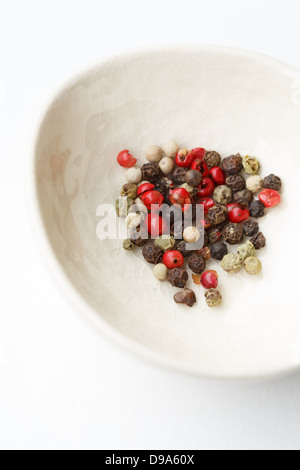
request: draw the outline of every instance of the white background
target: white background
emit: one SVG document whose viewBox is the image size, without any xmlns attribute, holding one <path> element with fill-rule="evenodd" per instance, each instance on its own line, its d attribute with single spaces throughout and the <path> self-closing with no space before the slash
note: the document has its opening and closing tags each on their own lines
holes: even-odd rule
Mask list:
<svg viewBox="0 0 300 470">
<path fill-rule="evenodd" d="M 192 42 L 228 45 L 255 50 L 276 57 L 300 69 L 300 5 L 298 0 L 183 0 L 119 1 L 67 0 L 21 1 L 1 1 L 0 28 L 0 160 L 1 164 L 0 203 L 0 282 L 0 449 L 16 448 L 179 449 L 300 449 L 300 375 L 278 381 L 256 384 L 211 382 L 158 369 L 131 356 L 94 332 L 61 296 L 37 252 L 28 216 L 25 183 L 29 160 L 28 149 L 37 115 L 50 96 L 74 73 L 105 55 L 134 46 L 172 42 Z"/>
</svg>

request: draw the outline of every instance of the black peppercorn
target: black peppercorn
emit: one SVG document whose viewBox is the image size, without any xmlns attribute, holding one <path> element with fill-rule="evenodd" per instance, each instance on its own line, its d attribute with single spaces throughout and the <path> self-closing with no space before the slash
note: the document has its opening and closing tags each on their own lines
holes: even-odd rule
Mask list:
<svg viewBox="0 0 300 470">
<path fill-rule="evenodd" d="M 196 301 L 196 297 L 194 292 L 191 290 L 186 288 L 178 292 L 174 295 L 174 299 L 176 303 L 183 304 L 187 305 L 188 307 L 192 307 Z"/>
<path fill-rule="evenodd" d="M 237 174 L 238 175 L 232 175 L 227 177 L 226 180 L 226 184 L 232 191 L 233 192 L 241 191 L 241 190 L 245 189 L 246 185 L 246 181 L 242 176 Z"/>
<path fill-rule="evenodd" d="M 209 260 L 211 256 L 210 249 L 208 246 L 202 246 L 204 247 L 196 251 L 196 254 L 201 257 L 205 260 Z"/>
<path fill-rule="evenodd" d="M 214 225 L 220 224 L 226 220 L 228 216 L 228 210 L 225 206 L 217 204 L 208 210 L 208 222 Z"/>
<path fill-rule="evenodd" d="M 199 185 L 201 183 L 202 179 L 202 174 L 198 171 L 194 170 L 190 170 L 185 173 L 185 182 L 189 185 L 193 187 L 195 187 Z"/>
<path fill-rule="evenodd" d="M 215 225 L 214 229 L 215 228 L 216 228 L 220 231 L 222 231 L 230 222 L 227 218 L 226 220 L 219 224 Z"/>
<path fill-rule="evenodd" d="M 169 190 L 173 184 L 173 183 L 169 178 L 165 177 L 163 177 L 158 180 L 155 185 L 155 190 L 159 191 L 165 197 L 167 197 L 169 192 Z"/>
<path fill-rule="evenodd" d="M 155 184 L 161 176 L 161 172 L 158 163 L 148 163 L 143 165 L 141 169 L 142 171 L 142 176 L 143 180 L 148 181 L 153 184 Z"/>
<path fill-rule="evenodd" d="M 251 237 L 255 235 L 259 230 L 259 226 L 257 222 L 252 220 L 247 220 L 243 225 L 243 230 L 245 235 Z"/>
<path fill-rule="evenodd" d="M 188 250 L 188 245 L 190 245 L 183 240 L 180 240 L 179 242 L 178 240 L 174 248 L 175 249 L 181 253 L 184 257 L 187 257 L 191 256 L 194 252 L 194 250 Z"/>
<path fill-rule="evenodd" d="M 236 154 L 238 155 L 232 155 L 222 160 L 222 168 L 224 172 L 228 175 L 234 175 L 239 173 L 243 169 L 242 158 L 240 154 Z"/>
<path fill-rule="evenodd" d="M 185 183 L 185 177 L 187 170 L 188 172 L 187 168 L 177 167 L 172 173 L 171 178 L 175 184 L 175 185 L 179 185 Z"/>
<path fill-rule="evenodd" d="M 277 176 L 273 174 L 270 174 L 270 175 L 264 178 L 263 181 L 263 188 L 267 189 L 271 189 L 279 191 L 281 188 L 282 182 L 281 184 L 281 179 Z"/>
<path fill-rule="evenodd" d="M 184 224 L 184 222 L 180 220 L 181 221 L 175 221 L 177 222 L 173 223 L 170 229 L 170 234 L 177 240 L 182 240 L 183 236 Z"/>
<path fill-rule="evenodd" d="M 228 254 L 228 249 L 226 244 L 222 242 L 218 242 L 211 245 L 211 257 L 217 260 L 222 260 L 224 256 Z"/>
<path fill-rule="evenodd" d="M 250 239 L 250 241 L 254 246 L 256 250 L 258 250 L 266 246 L 266 239 L 263 233 L 260 232 L 256 234 Z"/>
<path fill-rule="evenodd" d="M 168 278 L 169 283 L 173 286 L 180 288 L 184 288 L 187 282 L 189 277 L 187 271 L 182 268 L 174 268 L 169 271 Z"/>
<path fill-rule="evenodd" d="M 188 265 L 191 270 L 192 271 L 197 274 L 200 274 L 204 272 L 206 268 L 206 262 L 203 257 L 196 255 L 198 254 L 194 254 L 189 258 L 188 263 Z"/>
<path fill-rule="evenodd" d="M 164 254 L 163 250 L 157 246 L 150 243 L 149 243 L 143 247 L 142 253 L 144 257 L 147 262 L 153 264 L 157 264 L 161 261 Z"/>
<path fill-rule="evenodd" d="M 129 238 L 136 246 L 141 247 L 145 246 L 148 243 L 149 239 L 149 234 L 147 228 L 143 226 L 140 226 L 135 229 L 134 228 L 130 234 Z"/>
<path fill-rule="evenodd" d="M 219 228 L 213 227 L 215 228 L 210 229 L 208 233 L 209 237 L 209 243 L 212 244 L 213 244 L 221 240 L 222 236 L 222 230 L 219 229 Z"/>
<path fill-rule="evenodd" d="M 251 217 L 258 218 L 263 217 L 265 214 L 265 208 L 264 204 L 260 201 L 259 200 L 256 200 L 252 201 L 249 207 L 249 210 Z"/>
<path fill-rule="evenodd" d="M 240 243 L 243 239 L 244 234 L 242 226 L 238 224 L 230 223 L 224 228 L 222 233 L 224 238 L 227 243 L 232 244 L 236 244 Z"/>
<path fill-rule="evenodd" d="M 215 151 L 206 151 L 204 159 L 208 167 L 210 168 L 219 166 L 221 162 L 221 157 L 219 153 Z"/>
<path fill-rule="evenodd" d="M 245 208 L 248 208 L 251 201 L 252 201 L 253 197 L 253 196 L 252 192 L 247 189 L 244 189 L 235 193 L 234 194 L 234 202 L 235 202 Z"/>
</svg>

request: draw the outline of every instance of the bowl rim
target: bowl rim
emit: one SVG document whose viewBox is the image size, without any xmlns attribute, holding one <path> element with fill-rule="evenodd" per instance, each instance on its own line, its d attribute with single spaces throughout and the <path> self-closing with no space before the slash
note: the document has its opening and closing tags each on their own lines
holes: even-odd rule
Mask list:
<svg viewBox="0 0 300 470">
<path fill-rule="evenodd" d="M 226 54 L 233 54 L 272 66 L 276 66 L 280 72 L 293 74 L 296 79 L 300 79 L 300 70 L 293 67 L 279 60 L 257 52 L 233 47 L 204 44 L 188 43 L 168 43 L 170 44 L 142 46 L 121 51 L 105 56 L 85 66 L 62 84 L 58 92 L 57 89 L 50 92 L 48 97 L 40 107 L 32 127 L 32 135 L 29 141 L 29 165 L 27 165 L 26 186 L 26 199 L 32 230 L 40 257 L 44 260 L 43 264 L 50 277 L 57 286 L 62 298 L 70 305 L 98 331 L 113 341 L 113 344 L 117 345 L 133 355 L 149 362 L 167 369 L 206 379 L 214 379 L 236 381 L 253 381 L 278 378 L 290 375 L 300 370 L 300 365 L 283 366 L 278 368 L 267 368 L 258 372 L 235 373 L 209 372 L 203 369 L 201 365 L 191 364 L 182 360 L 169 357 L 153 350 L 124 335 L 104 320 L 97 310 L 81 295 L 66 274 L 53 249 L 43 220 L 42 209 L 39 202 L 36 171 L 37 145 L 42 125 L 49 111 L 53 105 L 66 91 L 74 86 L 82 77 L 96 69 L 104 66 L 113 60 L 123 60 L 137 58 L 145 54 L 161 52 L 175 53 L 176 51 L 195 52 L 220 52 Z"/>
</svg>

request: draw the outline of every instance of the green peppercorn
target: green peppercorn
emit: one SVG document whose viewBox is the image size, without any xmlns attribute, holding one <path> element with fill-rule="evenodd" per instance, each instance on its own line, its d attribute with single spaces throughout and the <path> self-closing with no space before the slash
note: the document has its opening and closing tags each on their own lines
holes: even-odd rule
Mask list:
<svg viewBox="0 0 300 470">
<path fill-rule="evenodd" d="M 136 184 L 132 183 L 128 183 L 124 185 L 123 186 L 120 193 L 121 196 L 126 196 L 132 199 L 136 199 L 137 197 L 137 191 L 138 187 Z"/>
<path fill-rule="evenodd" d="M 220 185 L 215 189 L 213 194 L 213 198 L 217 203 L 225 205 L 229 204 L 232 200 L 232 192 L 230 188 L 228 186 L 224 185 Z"/>
<path fill-rule="evenodd" d="M 235 273 L 239 271 L 240 270 L 242 266 L 242 262 L 237 254 L 230 253 L 225 256 L 224 257 L 221 263 L 221 267 L 227 272 L 231 273 Z"/>
<path fill-rule="evenodd" d="M 192 186 L 186 183 L 185 183 L 180 186 L 180 187 L 186 189 L 186 190 L 192 197 L 196 195 L 197 193 L 198 195 L 198 188 Z"/>
<path fill-rule="evenodd" d="M 255 257 L 256 255 L 256 251 L 254 245 L 249 241 L 247 241 L 247 243 L 240 245 L 237 250 L 237 253 L 241 261 L 245 261 L 248 257 Z"/>
<path fill-rule="evenodd" d="M 256 175 L 258 172 L 260 168 L 260 164 L 256 158 L 257 157 L 246 155 L 243 159 L 243 163 L 244 171 L 248 174 L 252 175 Z"/>
<path fill-rule="evenodd" d="M 129 251 L 135 248 L 135 244 L 129 239 L 127 239 L 123 241 L 123 248 L 128 251 Z"/>
<path fill-rule="evenodd" d="M 118 217 L 125 217 L 128 215 L 130 207 L 134 204 L 134 200 L 128 197 L 121 197 L 117 199 L 115 204 L 116 212 Z"/>
<path fill-rule="evenodd" d="M 254 257 L 250 257 L 245 260 L 244 265 L 246 272 L 251 275 L 257 275 L 261 273 L 262 269 L 262 264 L 260 260 L 258 258 Z"/>
<path fill-rule="evenodd" d="M 165 251 L 170 250 L 174 247 L 175 243 L 175 239 L 172 237 L 168 235 L 163 235 L 159 237 L 154 241 L 154 244 L 160 248 Z"/>
<path fill-rule="evenodd" d="M 218 290 L 214 289 L 209 289 L 205 294 L 207 305 L 210 307 L 215 307 L 221 304 L 222 302 L 222 296 L 220 292 Z"/>
</svg>

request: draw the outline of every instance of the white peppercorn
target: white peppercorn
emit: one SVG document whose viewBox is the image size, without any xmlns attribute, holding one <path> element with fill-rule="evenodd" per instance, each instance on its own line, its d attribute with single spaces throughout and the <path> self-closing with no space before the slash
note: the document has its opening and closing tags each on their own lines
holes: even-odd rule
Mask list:
<svg viewBox="0 0 300 470">
<path fill-rule="evenodd" d="M 196 227 L 191 226 L 186 228 L 185 228 L 183 232 L 183 237 L 186 242 L 191 243 L 195 243 L 199 240 L 200 236 L 200 232 L 199 231 Z"/>
<path fill-rule="evenodd" d="M 151 145 L 153 146 L 148 147 L 146 151 L 146 158 L 149 162 L 153 163 L 154 162 L 158 162 L 162 159 L 163 153 L 162 155 L 162 150 L 159 146 L 155 145 Z"/>
<path fill-rule="evenodd" d="M 128 168 L 125 173 L 125 176 L 128 182 L 129 183 L 139 184 L 142 180 L 142 172 L 140 168 L 136 167 L 131 167 L 133 168 Z"/>
<path fill-rule="evenodd" d="M 253 193 L 255 193 L 261 190 L 263 186 L 263 182 L 262 178 L 258 175 L 251 175 L 253 176 L 249 176 L 246 181 L 246 188 Z"/>
<path fill-rule="evenodd" d="M 129 213 L 126 218 L 126 224 L 129 229 L 135 228 L 139 226 L 140 225 L 142 221 L 142 217 L 138 214 L 134 212 L 133 213 Z"/>
<path fill-rule="evenodd" d="M 176 155 L 179 149 L 179 146 L 175 141 L 171 140 L 167 142 L 162 146 L 162 149 L 164 153 L 167 157 L 174 158 Z"/>
<path fill-rule="evenodd" d="M 257 275 L 261 273 L 262 269 L 262 264 L 260 260 L 258 258 L 254 257 L 249 257 L 245 260 L 244 265 L 245 269 L 248 274 L 253 275 Z"/>
<path fill-rule="evenodd" d="M 153 271 L 153 273 L 156 279 L 160 280 L 158 281 L 163 281 L 167 279 L 168 277 L 168 268 L 162 263 L 158 263 L 160 264 L 155 265 Z"/>
<path fill-rule="evenodd" d="M 169 157 L 164 157 L 160 160 L 159 165 L 159 167 L 163 174 L 168 175 L 173 171 L 175 164 L 173 159 Z"/>
</svg>

